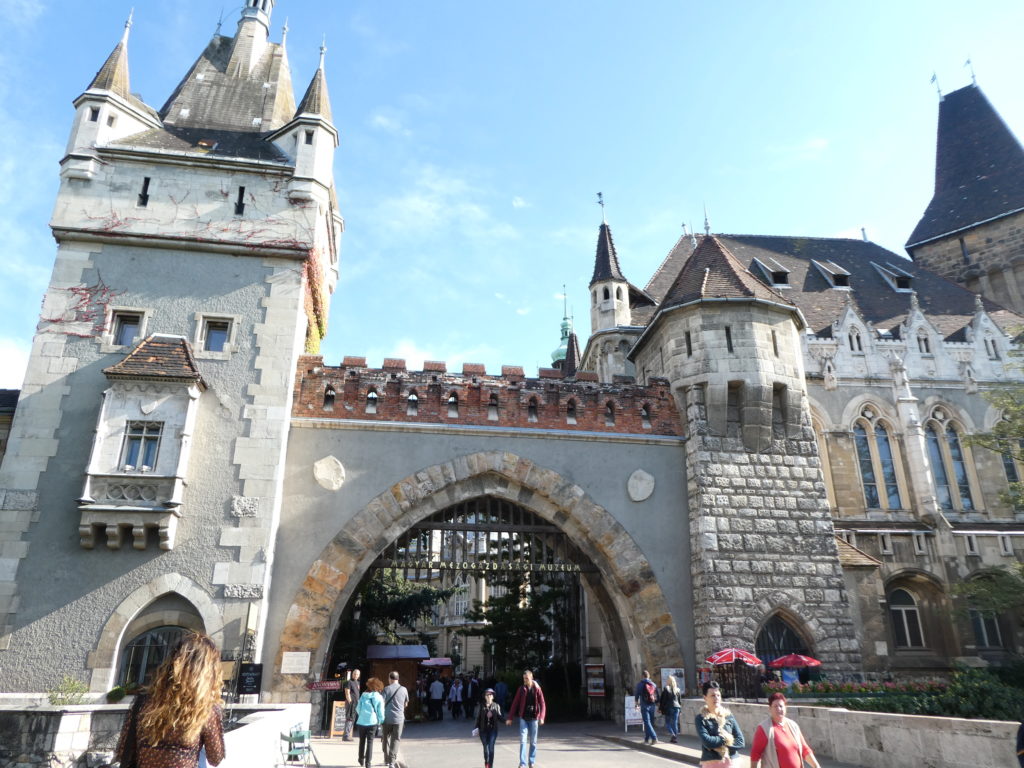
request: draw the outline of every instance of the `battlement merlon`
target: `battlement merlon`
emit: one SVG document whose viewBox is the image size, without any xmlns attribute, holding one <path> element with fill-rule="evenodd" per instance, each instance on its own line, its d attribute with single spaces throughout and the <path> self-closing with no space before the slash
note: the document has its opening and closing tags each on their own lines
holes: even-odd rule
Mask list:
<svg viewBox="0 0 1024 768">
<path fill-rule="evenodd" d="M 541 369 L 537 378 L 527 378 L 521 366 L 503 366 L 501 376 L 488 375 L 483 364 L 464 364 L 461 373 L 449 372 L 444 362 L 426 361 L 422 371 L 409 371 L 403 359 L 385 359 L 381 368 L 367 368 L 365 357 L 345 357 L 340 366 L 325 366 L 321 355 L 304 355 L 298 359 L 292 417 L 481 426 L 665 436 L 683 436 L 682 427 L 667 379 L 653 378 L 647 386 L 636 385 L 632 377 L 619 377 L 611 384 L 598 383 L 595 375 L 583 372 L 568 380 L 556 369 Z"/>
</svg>

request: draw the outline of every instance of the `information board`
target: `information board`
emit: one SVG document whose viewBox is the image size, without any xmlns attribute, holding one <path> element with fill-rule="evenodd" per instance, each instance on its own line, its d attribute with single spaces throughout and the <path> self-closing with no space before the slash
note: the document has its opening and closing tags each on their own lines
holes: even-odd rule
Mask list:
<svg viewBox="0 0 1024 768">
<path fill-rule="evenodd" d="M 308 674 L 310 665 L 311 652 L 285 652 L 282 654 L 281 671 L 282 674 Z"/>
<path fill-rule="evenodd" d="M 259 694 L 261 689 L 263 664 L 259 663 L 241 663 L 239 668 L 237 693 L 240 695 L 248 695 Z"/>
<path fill-rule="evenodd" d="M 330 737 L 343 736 L 345 732 L 346 712 L 346 702 L 343 700 L 332 702 L 331 726 L 330 733 Z"/>
<path fill-rule="evenodd" d="M 585 669 L 587 688 L 587 693 L 588 697 L 603 697 L 606 695 L 605 688 L 605 666 L 602 664 L 586 664 Z"/>
<path fill-rule="evenodd" d="M 637 725 L 642 726 L 642 717 L 639 709 L 636 704 L 635 698 L 631 695 L 624 696 L 624 723 L 626 731 L 630 725 Z"/>
</svg>

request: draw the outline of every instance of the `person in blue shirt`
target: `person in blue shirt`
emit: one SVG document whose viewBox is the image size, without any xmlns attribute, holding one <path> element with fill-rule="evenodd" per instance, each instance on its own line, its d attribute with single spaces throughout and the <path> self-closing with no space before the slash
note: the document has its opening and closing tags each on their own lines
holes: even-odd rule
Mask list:
<svg viewBox="0 0 1024 768">
<path fill-rule="evenodd" d="M 658 740 L 654 724 L 659 698 L 657 685 L 651 680 L 649 670 L 643 669 L 642 678 L 637 684 L 634 695 L 636 706 L 640 710 L 644 731 L 644 744 L 657 744 Z"/>
<path fill-rule="evenodd" d="M 370 768 L 372 761 L 373 745 L 377 728 L 384 721 L 384 702 L 381 692 L 385 686 L 377 677 L 371 677 L 366 684 L 366 690 L 359 698 L 356 713 L 356 723 L 359 733 L 358 761 L 360 765 Z"/>
</svg>

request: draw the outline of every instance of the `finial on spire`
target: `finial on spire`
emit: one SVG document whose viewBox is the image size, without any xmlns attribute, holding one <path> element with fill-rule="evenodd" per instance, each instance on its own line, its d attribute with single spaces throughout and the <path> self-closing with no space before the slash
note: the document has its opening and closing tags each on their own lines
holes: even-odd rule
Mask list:
<svg viewBox="0 0 1024 768">
<path fill-rule="evenodd" d="M 324 70 L 325 56 L 327 50 L 326 41 L 326 34 L 324 34 L 321 47 L 320 48 L 320 56 L 319 69 Z"/>
<path fill-rule="evenodd" d="M 134 8 L 132 8 L 127 19 L 125 23 L 125 27 L 124 32 L 122 38 L 122 43 L 127 43 L 130 30 L 132 26 L 133 22 Z"/>
<path fill-rule="evenodd" d="M 281 42 L 282 48 L 286 42 L 289 29 L 289 23 L 288 25 L 289 18 L 288 20 L 287 16 L 282 30 L 282 37 Z"/>
<path fill-rule="evenodd" d="M 698 245 L 695 233 L 695 229 L 693 228 L 692 221 L 690 224 L 690 237 L 691 247 L 695 249 Z"/>
<path fill-rule="evenodd" d="M 710 236 L 711 232 L 709 220 L 706 203 L 704 205 L 704 221 L 705 235 Z"/>
<path fill-rule="evenodd" d="M 568 319 L 567 301 L 567 297 L 566 284 L 563 283 L 563 292 L 562 296 L 563 300 L 563 319 Z"/>
<path fill-rule="evenodd" d="M 597 204 L 601 206 L 602 210 L 602 220 L 604 224 L 608 224 L 607 223 L 605 212 L 605 203 L 603 199 L 603 193 L 598 191 L 597 196 Z"/>
<path fill-rule="evenodd" d="M 976 86 L 977 84 L 972 62 L 970 58 L 968 58 L 963 66 L 968 67 L 971 75 L 972 84 Z"/>
<path fill-rule="evenodd" d="M 974 300 L 975 312 L 984 312 L 984 305 L 981 294 L 976 294 Z"/>
<path fill-rule="evenodd" d="M 938 80 L 937 75 L 934 71 L 930 81 L 930 82 L 935 84 L 937 91 L 940 102 L 943 100 L 943 95 Z"/>
<path fill-rule="evenodd" d="M 215 31 L 215 35 L 220 35 L 223 22 L 223 18 L 224 12 L 222 7 L 217 23 Z"/>
</svg>

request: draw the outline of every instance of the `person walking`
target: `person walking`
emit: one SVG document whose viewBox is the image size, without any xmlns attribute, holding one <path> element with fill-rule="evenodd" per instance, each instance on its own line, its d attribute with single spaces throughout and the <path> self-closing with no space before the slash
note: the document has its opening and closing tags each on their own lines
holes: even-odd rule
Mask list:
<svg viewBox="0 0 1024 768">
<path fill-rule="evenodd" d="M 495 693 L 493 689 L 489 688 L 483 692 L 483 701 L 477 714 L 476 721 L 476 729 L 483 746 L 484 760 L 484 768 L 492 768 L 494 760 L 494 752 L 498 729 L 503 716 L 501 707 L 495 700 Z"/>
<path fill-rule="evenodd" d="M 640 710 L 644 732 L 644 744 L 657 744 L 658 740 L 654 725 L 654 720 L 659 698 L 657 685 L 651 680 L 649 670 L 643 669 L 642 678 L 636 685 L 634 694 L 635 706 Z"/>
<path fill-rule="evenodd" d="M 223 760 L 225 753 L 222 725 L 220 652 L 209 636 L 189 632 L 179 643 L 158 669 L 148 694 L 138 696 L 129 711 L 121 732 L 114 758 L 120 765 L 138 768 L 197 768 L 201 750 L 205 750 L 207 763 L 216 766 Z"/>
<path fill-rule="evenodd" d="M 539 684 L 535 681 L 531 670 L 524 670 L 523 675 L 523 683 L 516 692 L 506 720 L 506 725 L 511 725 L 515 718 L 519 718 L 520 740 L 520 759 L 519 768 L 535 768 L 539 725 L 543 726 L 546 716 L 546 706 L 543 692 Z"/>
<path fill-rule="evenodd" d="M 389 675 L 389 685 L 383 690 L 384 706 L 384 720 L 382 728 L 382 745 L 385 763 L 388 768 L 396 768 L 400 767 L 399 748 L 405 721 L 405 712 L 409 702 L 409 694 L 406 688 L 400 684 L 398 671 L 391 671 Z"/>
<path fill-rule="evenodd" d="M 799 727 L 796 722 L 786 717 L 787 700 L 782 692 L 774 692 L 768 698 L 770 717 L 758 725 L 755 731 L 750 760 L 751 768 L 757 768 L 762 764 L 767 768 L 801 768 L 805 761 L 813 768 L 820 768 L 819 763 L 805 740 Z"/>
<path fill-rule="evenodd" d="M 679 727 L 679 717 L 682 705 L 681 698 L 681 692 L 678 687 L 676 678 L 670 674 L 659 700 L 659 708 L 665 719 L 666 728 L 670 736 L 670 743 L 678 743 Z"/>
<path fill-rule="evenodd" d="M 695 718 L 696 731 L 701 741 L 702 749 L 700 764 L 703 768 L 729 768 L 733 765 L 732 759 L 745 744 L 744 737 L 736 720 L 730 711 L 721 705 L 722 699 L 721 691 L 717 681 L 711 681 L 703 684 L 704 706 Z"/>
<path fill-rule="evenodd" d="M 384 719 L 384 707 L 381 692 L 384 687 L 382 682 L 376 677 L 372 677 L 366 681 L 366 690 L 359 698 L 356 709 L 357 713 L 356 727 L 359 733 L 358 764 L 370 768 L 372 761 L 373 744 L 378 726 L 382 724 Z"/>
<path fill-rule="evenodd" d="M 346 717 L 343 737 L 343 741 L 352 741 L 356 716 L 356 710 L 361 691 L 359 679 L 361 674 L 360 669 L 352 669 L 349 680 L 345 682 L 344 691 L 346 706 Z"/>
<path fill-rule="evenodd" d="M 504 710 L 507 705 L 508 690 L 508 686 L 504 681 L 499 679 L 493 687 L 495 692 L 495 700 Z"/>
<path fill-rule="evenodd" d="M 464 686 L 464 695 L 463 693 L 465 715 L 467 719 L 473 719 L 476 707 L 480 699 L 480 682 L 474 673 L 468 677 Z"/>
<path fill-rule="evenodd" d="M 458 719 L 462 713 L 463 697 L 463 686 L 461 678 L 455 677 L 447 698 L 449 709 L 453 719 Z"/>
<path fill-rule="evenodd" d="M 435 677 L 432 681 L 429 687 L 429 695 L 428 704 L 430 719 L 434 721 L 439 721 L 443 719 L 444 684 L 440 679 Z"/>
</svg>

